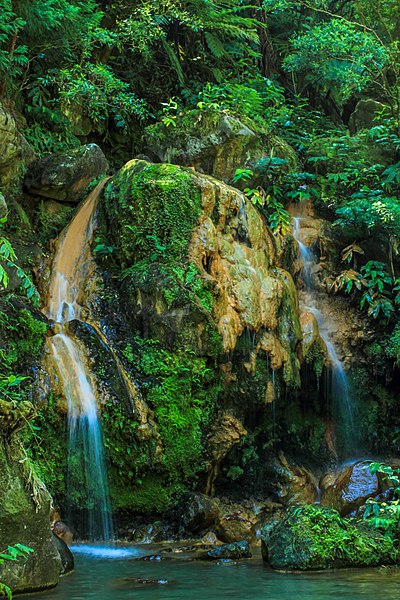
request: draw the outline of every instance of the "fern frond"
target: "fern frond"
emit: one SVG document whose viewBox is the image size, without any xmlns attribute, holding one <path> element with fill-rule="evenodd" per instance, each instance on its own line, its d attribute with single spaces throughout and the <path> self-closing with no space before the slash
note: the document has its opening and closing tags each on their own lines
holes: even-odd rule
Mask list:
<svg viewBox="0 0 400 600">
<path fill-rule="evenodd" d="M 185 80 L 183 71 L 178 57 L 171 44 L 166 40 L 162 40 L 162 44 L 175 71 L 177 75 L 179 81 L 182 86 Z"/>
<path fill-rule="evenodd" d="M 224 57 L 228 55 L 223 43 L 219 37 L 210 32 L 205 32 L 205 38 L 209 49 L 214 56 L 219 59 Z"/>
</svg>

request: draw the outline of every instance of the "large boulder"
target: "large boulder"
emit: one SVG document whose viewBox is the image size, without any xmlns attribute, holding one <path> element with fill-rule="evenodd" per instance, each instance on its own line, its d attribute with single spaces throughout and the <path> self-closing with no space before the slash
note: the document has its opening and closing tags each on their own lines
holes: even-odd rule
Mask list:
<svg viewBox="0 0 400 600">
<path fill-rule="evenodd" d="M 242 192 L 211 177 L 180 166 L 133 160 L 126 164 L 106 187 L 104 203 L 100 203 L 100 222 L 106 231 L 107 245 L 112 246 L 112 266 L 108 257 L 98 257 L 99 265 L 113 271 L 120 288 L 118 305 L 125 315 L 120 341 L 125 338 L 129 357 L 144 398 L 151 403 L 162 444 L 162 459 L 157 466 L 157 480 L 149 475 L 155 471 L 151 462 L 142 457 L 133 463 L 135 473 L 139 462 L 141 487 L 132 492 L 132 505 L 137 506 L 138 494 L 146 492 L 146 506 L 173 490 L 171 478 L 176 482 L 175 498 L 192 488 L 196 479 L 211 494 L 221 465 L 246 434 L 243 422 L 250 420 L 257 402 L 257 413 L 267 421 L 272 380 L 281 381 L 289 387 L 298 386 L 300 366 L 297 353 L 301 337 L 296 290 L 291 275 L 280 266 L 281 240 L 271 232 L 261 214 Z M 127 479 L 124 489 L 132 489 L 132 482 Z M 110 305 L 110 313 L 115 312 L 115 303 Z M 132 446 L 126 434 L 127 447 Z M 265 435 L 259 429 L 256 435 Z"/>
<path fill-rule="evenodd" d="M 210 112 L 193 110 L 178 118 L 175 128 L 167 127 L 161 123 L 147 127 L 145 140 L 146 152 L 161 162 L 168 162 L 181 165 L 194 167 L 198 171 L 203 172 L 230 183 L 235 173 L 236 169 L 245 167 L 250 168 L 257 168 L 258 162 L 270 157 L 273 150 L 273 156 L 284 159 L 287 163 L 288 168 L 294 167 L 297 163 L 295 152 L 284 140 L 264 131 L 259 131 L 255 123 L 250 122 L 245 124 L 236 117 L 223 112 Z"/>
<path fill-rule="evenodd" d="M 271 530 L 262 530 L 262 550 L 263 560 L 269 564 L 272 568 L 280 570 L 318 570 L 332 568 L 355 567 L 362 567 L 395 564 L 398 554 L 393 540 L 372 528 L 357 526 L 350 521 L 342 518 L 337 511 L 323 507 L 311 505 L 287 509 L 286 517 Z"/>
<path fill-rule="evenodd" d="M 106 173 L 108 169 L 108 162 L 100 147 L 95 144 L 88 144 L 69 154 L 62 155 L 54 154 L 35 161 L 29 168 L 24 180 L 24 187 L 29 194 L 41 196 L 64 202 L 76 203 L 81 200 L 87 186 L 92 180 Z"/>
<path fill-rule="evenodd" d="M 377 124 L 375 120 L 380 113 L 387 117 L 390 114 L 388 105 L 386 105 L 376 100 L 369 98 L 365 99 L 362 99 L 358 102 L 354 111 L 351 115 L 349 121 L 349 128 L 351 133 L 354 134 L 361 130 L 370 128 Z"/>
<path fill-rule="evenodd" d="M 364 461 L 358 461 L 351 464 L 347 464 L 326 474 L 320 481 L 321 499 L 321 504 L 327 506 L 334 508 L 343 516 L 352 512 L 365 503 L 368 498 L 378 495 L 380 491 L 380 483 L 377 474 L 371 472 L 368 467 L 369 463 Z"/>
<path fill-rule="evenodd" d="M 0 104 L 0 191 L 7 195 L 18 187 L 23 175 L 25 163 L 33 158 L 33 152 L 29 145 L 19 132 L 17 126 L 14 116 Z"/>
<path fill-rule="evenodd" d="M 22 593 L 43 590 L 54 587 L 58 583 L 62 569 L 62 564 L 58 547 L 50 528 L 50 496 L 43 484 L 37 479 L 31 467 L 18 442 L 14 440 L 10 444 L 0 440 L 0 547 L 2 552 L 9 546 L 20 544 L 33 549 L 27 560 L 21 559 L 17 561 L 6 561 L 0 567 L 0 581 L 7 585 L 14 592 Z"/>
</svg>

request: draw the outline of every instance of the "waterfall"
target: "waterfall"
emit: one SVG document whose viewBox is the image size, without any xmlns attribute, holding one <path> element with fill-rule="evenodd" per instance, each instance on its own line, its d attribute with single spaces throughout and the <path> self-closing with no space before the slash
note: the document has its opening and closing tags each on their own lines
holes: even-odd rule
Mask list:
<svg viewBox="0 0 400 600">
<path fill-rule="evenodd" d="M 357 436 L 354 424 L 353 406 L 346 374 L 342 363 L 339 358 L 334 344 L 330 338 L 334 330 L 329 321 L 325 318 L 318 305 L 318 295 L 312 280 L 314 271 L 318 263 L 317 258 L 312 250 L 301 241 L 301 228 L 303 217 L 293 217 L 293 236 L 298 245 L 303 274 L 304 290 L 303 294 L 299 294 L 301 305 L 305 310 L 314 315 L 318 325 L 319 333 L 326 346 L 330 367 L 328 374 L 328 394 L 337 408 L 341 416 L 346 422 L 346 451 L 354 450 Z"/>
<path fill-rule="evenodd" d="M 48 347 L 57 371 L 59 381 L 67 402 L 68 414 L 68 497 L 84 493 L 87 504 L 87 530 L 91 539 L 109 540 L 113 537 L 112 519 L 104 454 L 103 439 L 99 416 L 95 382 L 88 365 L 88 358 L 82 345 L 68 330 L 67 323 L 73 320 L 83 320 L 82 302 L 84 297 L 84 290 L 91 273 L 92 263 L 90 245 L 94 227 L 94 215 L 98 199 L 108 179 L 106 177 L 88 196 L 69 225 L 61 234 L 58 241 L 58 248 L 52 266 L 48 302 L 45 311 L 49 319 L 55 322 L 55 335 L 48 339 Z"/>
</svg>

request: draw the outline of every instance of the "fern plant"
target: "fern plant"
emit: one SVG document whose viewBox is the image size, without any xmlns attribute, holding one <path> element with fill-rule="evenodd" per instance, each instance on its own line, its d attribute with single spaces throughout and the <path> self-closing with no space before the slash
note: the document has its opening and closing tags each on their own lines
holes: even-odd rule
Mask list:
<svg viewBox="0 0 400 600">
<path fill-rule="evenodd" d="M 5 561 L 16 561 L 21 558 L 26 560 L 30 554 L 35 551 L 31 548 L 26 546 L 18 543 L 13 546 L 8 546 L 7 551 L 0 553 L 0 565 L 4 564 Z M 0 581 L 0 597 L 5 596 L 8 600 L 12 600 L 12 592 L 10 588 L 6 585 Z"/>
</svg>

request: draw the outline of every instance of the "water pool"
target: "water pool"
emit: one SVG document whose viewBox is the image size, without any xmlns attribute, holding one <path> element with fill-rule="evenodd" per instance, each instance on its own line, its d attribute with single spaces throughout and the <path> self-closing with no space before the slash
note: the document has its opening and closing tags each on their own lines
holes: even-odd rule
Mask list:
<svg viewBox="0 0 400 600">
<path fill-rule="evenodd" d="M 372 600 L 383 597 L 387 600 L 399 600 L 400 568 L 387 568 L 356 570 L 346 570 L 309 574 L 288 574 L 275 572 L 264 566 L 259 556 L 260 550 L 255 548 L 255 558 L 243 562 L 215 564 L 172 558 L 161 561 L 135 561 L 134 558 L 154 551 L 145 546 L 110 548 L 99 546 L 78 546 L 74 550 L 76 564 L 74 573 L 62 579 L 58 587 L 53 590 L 34 596 L 38 600 L 219 600 L 225 599 L 246 600 L 325 600 L 329 599 Z M 134 579 L 161 580 L 168 583 L 138 583 Z"/>
</svg>

